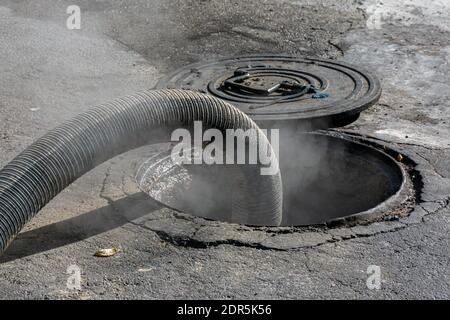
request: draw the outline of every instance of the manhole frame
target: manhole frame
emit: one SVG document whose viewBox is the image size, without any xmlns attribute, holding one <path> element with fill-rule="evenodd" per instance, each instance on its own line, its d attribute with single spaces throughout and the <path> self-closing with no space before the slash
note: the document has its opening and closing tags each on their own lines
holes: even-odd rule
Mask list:
<svg viewBox="0 0 450 320">
<path fill-rule="evenodd" d="M 386 157 L 394 164 L 401 174 L 402 182 L 397 191 L 389 197 L 374 207 L 357 213 L 337 218 L 331 219 L 320 225 L 325 225 L 329 227 L 335 227 L 344 226 L 349 227 L 357 225 L 365 225 L 380 221 L 387 217 L 391 217 L 395 219 L 407 216 L 414 208 L 417 202 L 416 188 L 412 180 L 410 172 L 411 168 L 405 163 L 397 161 L 390 153 L 401 154 L 387 145 L 381 145 L 373 142 L 362 136 L 356 136 L 352 133 L 341 130 L 322 130 L 321 132 L 326 135 L 345 140 L 349 142 L 358 144 L 371 149 L 378 153 L 382 156 Z M 408 161 L 405 154 L 404 161 Z M 400 213 L 397 211 L 405 211 Z"/>
<path fill-rule="evenodd" d="M 298 225 L 285 225 L 278 227 L 274 227 L 264 226 L 260 227 L 247 225 L 241 225 L 248 227 L 256 229 L 265 228 L 294 228 L 327 227 L 331 228 L 340 227 L 350 227 L 358 225 L 365 225 L 380 221 L 382 221 L 387 218 L 392 219 L 398 219 L 407 216 L 414 208 L 417 202 L 416 189 L 411 177 L 409 165 L 405 163 L 397 161 L 390 153 L 400 153 L 386 145 L 381 145 L 369 140 L 368 137 L 355 136 L 355 133 L 341 130 L 319 130 L 314 132 L 300 133 L 306 135 L 319 135 L 336 139 L 341 139 L 348 143 L 352 143 L 370 149 L 376 154 L 389 160 L 399 172 L 401 177 L 401 183 L 396 192 L 372 208 L 359 212 L 340 217 L 327 220 L 321 223 L 306 224 Z M 202 219 L 219 223 L 225 223 L 235 225 L 240 225 L 235 223 L 195 215 L 191 213 L 181 210 L 156 199 L 149 195 L 151 198 L 162 206 L 175 211 L 192 217 L 196 219 Z M 408 160 L 405 155 L 404 161 Z"/>
</svg>

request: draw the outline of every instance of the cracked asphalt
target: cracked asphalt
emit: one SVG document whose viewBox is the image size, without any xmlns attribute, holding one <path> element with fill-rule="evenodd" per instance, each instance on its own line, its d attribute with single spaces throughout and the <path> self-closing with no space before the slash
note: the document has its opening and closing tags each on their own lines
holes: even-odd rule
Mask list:
<svg viewBox="0 0 450 320">
<path fill-rule="evenodd" d="M 381 99 L 354 123 L 338 130 L 392 149 L 410 159 L 419 182 L 416 186 L 417 198 L 409 215 L 365 225 L 297 228 L 254 228 L 205 220 L 163 208 L 138 191 L 133 177 L 142 160 L 168 147 L 164 144 L 144 147 L 114 158 L 91 171 L 62 192 L 29 223 L 0 260 L 0 299 L 228 299 L 303 299 L 450 299 L 450 98 L 450 5 L 444 0 L 425 3 L 417 0 L 267 1 L 171 0 L 167 1 L 35 0 L 0 0 L 0 166 L 4 165 L 34 140 L 56 125 L 93 105 L 133 92 L 150 88 L 165 74 L 188 63 L 216 57 L 253 53 L 285 53 L 343 60 L 369 69 L 380 78 L 384 89 Z M 76 292 L 67 288 L 67 268 L 74 263 L 82 269 L 82 289 Z M 67 30 L 66 7 L 75 3 L 81 7 L 81 30 Z M 371 291 L 366 284 L 369 265 L 381 266 L 381 289 Z M 121 252 L 110 258 L 93 257 L 98 248 L 119 247 Z"/>
</svg>

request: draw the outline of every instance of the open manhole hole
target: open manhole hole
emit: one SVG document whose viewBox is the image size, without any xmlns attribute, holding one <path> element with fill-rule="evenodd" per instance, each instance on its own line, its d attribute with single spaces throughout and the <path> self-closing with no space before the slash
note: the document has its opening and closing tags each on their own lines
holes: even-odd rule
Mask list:
<svg viewBox="0 0 450 320">
<path fill-rule="evenodd" d="M 342 220 L 353 221 L 373 221 L 395 208 L 404 200 L 402 190 L 405 184 L 405 171 L 396 161 L 387 154 L 369 145 L 353 141 L 343 136 L 338 137 L 323 133 L 303 133 L 286 143 L 280 145 L 280 166 L 283 182 L 283 226 L 299 226 L 338 222 Z M 231 192 L 233 185 L 226 165 L 177 165 L 173 163 L 170 150 L 149 159 L 140 168 L 137 174 L 137 181 L 142 190 L 164 205 L 183 212 L 210 219 L 230 222 L 231 216 Z"/>
<path fill-rule="evenodd" d="M 305 131 L 341 126 L 355 121 L 361 112 L 375 103 L 380 98 L 381 90 L 379 81 L 369 73 L 349 64 L 328 60 L 277 55 L 261 55 L 228 58 L 190 65 L 178 70 L 160 81 L 156 88 L 182 88 L 200 90 L 229 102 L 247 114 L 264 129 L 280 129 L 279 159 L 283 185 L 283 226 L 298 226 L 356 221 L 372 221 L 392 212 L 405 198 L 406 173 L 400 164 L 386 153 L 368 144 L 355 141 L 344 135 L 326 131 L 305 133 Z M 234 185 L 226 165 L 174 165 L 169 151 L 147 160 L 140 168 L 137 174 L 137 181 L 142 190 L 164 205 L 186 213 L 220 221 L 231 221 L 231 189 Z"/>
</svg>

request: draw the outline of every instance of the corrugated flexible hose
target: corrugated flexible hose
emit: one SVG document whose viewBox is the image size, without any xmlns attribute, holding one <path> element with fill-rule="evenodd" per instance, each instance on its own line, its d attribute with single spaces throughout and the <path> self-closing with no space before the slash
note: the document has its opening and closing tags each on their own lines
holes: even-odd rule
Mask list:
<svg viewBox="0 0 450 320">
<path fill-rule="evenodd" d="M 124 97 L 90 109 L 50 131 L 27 148 L 0 171 L 0 254 L 2 253 L 27 222 L 33 217 L 53 198 L 78 178 L 98 165 L 119 154 L 144 145 L 159 142 L 164 128 L 192 125 L 193 121 L 202 121 L 204 125 L 221 130 L 230 129 L 255 129 L 258 133 L 258 139 L 262 140 L 259 145 L 265 145 L 272 151 L 270 144 L 254 122 L 238 109 L 223 101 L 201 93 L 192 91 L 170 90 L 147 91 Z M 233 214 L 237 222 L 246 224 L 275 226 L 281 224 L 282 212 L 282 189 L 280 173 L 272 175 L 260 175 L 260 168 L 264 165 L 259 163 L 255 165 L 236 166 L 239 170 L 236 196 L 233 197 Z"/>
</svg>

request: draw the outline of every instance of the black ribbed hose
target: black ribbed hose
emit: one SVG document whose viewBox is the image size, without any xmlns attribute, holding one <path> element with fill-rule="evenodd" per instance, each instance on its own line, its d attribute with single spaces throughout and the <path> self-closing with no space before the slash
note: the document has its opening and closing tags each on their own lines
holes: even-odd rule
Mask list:
<svg viewBox="0 0 450 320">
<path fill-rule="evenodd" d="M 229 129 L 255 129 L 260 133 L 259 129 L 251 119 L 234 107 L 223 101 L 201 93 L 182 90 L 159 90 L 144 92 L 118 99 L 106 104 L 95 107 L 81 114 L 50 131 L 26 149 L 0 171 L 0 255 L 31 218 L 53 198 L 69 185 L 84 174 L 103 162 L 119 154 L 146 144 L 154 143 L 160 140 L 163 129 L 169 126 L 189 126 L 194 121 L 202 121 L 204 125 L 222 130 Z M 233 199 L 233 212 L 241 223 L 275 226 L 281 224 L 282 192 L 280 173 L 273 175 L 260 175 L 260 169 L 263 164 L 240 166 L 237 194 Z M 263 134 L 258 134 L 264 145 L 272 148 Z"/>
</svg>

